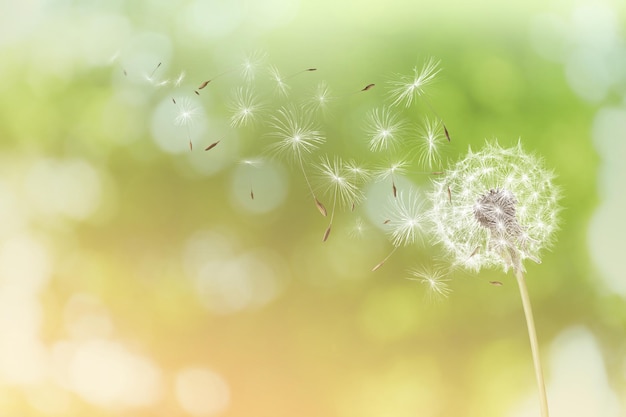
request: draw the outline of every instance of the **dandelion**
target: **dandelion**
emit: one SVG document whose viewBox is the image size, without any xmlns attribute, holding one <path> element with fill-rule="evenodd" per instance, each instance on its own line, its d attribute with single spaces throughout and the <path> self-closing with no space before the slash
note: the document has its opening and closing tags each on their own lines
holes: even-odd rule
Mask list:
<svg viewBox="0 0 626 417">
<path fill-rule="evenodd" d="M 425 92 L 424 88 L 433 82 L 436 76 L 440 72 L 439 61 L 429 58 L 420 69 L 414 67 L 412 76 L 402 75 L 396 75 L 396 78 L 389 81 L 390 89 L 389 93 L 393 106 L 398 105 L 404 102 L 405 106 L 409 107 L 417 97 L 423 96 Z"/>
<path fill-rule="evenodd" d="M 273 65 L 269 67 L 269 71 L 271 80 L 275 82 L 276 86 L 275 86 L 277 94 L 280 96 L 287 97 L 289 90 L 289 85 L 285 83 L 286 79 L 280 74 L 280 72 L 277 67 Z"/>
<path fill-rule="evenodd" d="M 277 111 L 277 115 L 271 116 L 270 127 L 273 131 L 270 135 L 278 141 L 269 147 L 270 151 L 279 156 L 285 156 L 296 161 L 302 172 L 310 192 L 318 209 L 323 216 L 326 216 L 326 210 L 324 206 L 317 198 L 309 180 L 304 165 L 304 159 L 319 147 L 325 140 L 323 135 L 314 125 L 310 118 L 306 115 L 298 111 L 293 107 L 282 107 Z"/>
<path fill-rule="evenodd" d="M 252 178 L 253 178 L 252 171 L 253 168 L 256 168 L 261 165 L 262 161 L 260 158 L 251 158 L 245 159 L 240 161 L 240 164 L 247 167 L 247 173 L 248 181 L 250 189 L 250 197 L 253 201 L 255 197 Z"/>
<path fill-rule="evenodd" d="M 334 99 L 328 86 L 323 80 L 322 82 L 318 83 L 313 94 L 306 103 L 306 107 L 312 111 L 320 111 L 325 112 L 327 109 L 329 103 Z"/>
<path fill-rule="evenodd" d="M 255 120 L 255 118 L 262 109 L 262 105 L 250 89 L 246 87 L 240 87 L 233 93 L 233 100 L 229 107 L 233 113 L 230 119 L 230 123 L 232 127 L 238 127 L 247 125 Z"/>
<path fill-rule="evenodd" d="M 351 177 L 352 181 L 356 186 L 360 186 L 369 180 L 372 174 L 365 168 L 358 164 L 354 160 L 350 160 L 345 163 L 345 167 Z M 354 211 L 357 201 L 353 201 L 351 205 L 351 210 Z"/>
<path fill-rule="evenodd" d="M 350 237 L 360 239 L 364 237 L 367 228 L 364 223 L 363 219 L 360 217 L 356 217 L 356 218 L 352 227 L 350 230 L 349 235 Z"/>
<path fill-rule="evenodd" d="M 193 145 L 191 139 L 190 130 L 190 126 L 193 125 L 195 117 L 197 116 L 200 110 L 199 107 L 195 106 L 191 100 L 186 97 L 178 100 L 173 100 L 179 108 L 179 110 L 175 119 L 175 124 L 178 126 L 183 126 L 186 128 L 187 136 L 189 143 L 190 149 L 193 149 Z"/>
<path fill-rule="evenodd" d="M 245 57 L 245 58 L 241 66 L 241 73 L 244 79 L 247 83 L 251 83 L 256 76 L 259 67 L 263 64 L 267 57 L 266 53 L 262 51 L 256 51 Z"/>
<path fill-rule="evenodd" d="M 448 283 L 450 281 L 446 274 L 442 271 L 437 269 L 427 268 L 422 267 L 422 268 L 411 269 L 409 272 L 410 276 L 408 279 L 418 281 L 426 287 L 428 296 L 432 299 L 447 298 L 451 290 Z"/>
<path fill-rule="evenodd" d="M 441 125 L 439 121 L 435 121 L 426 117 L 423 124 L 416 133 L 417 144 L 415 148 L 414 152 L 418 154 L 419 164 L 426 169 L 431 170 L 436 167 L 438 167 L 441 162 L 441 148 L 444 144 L 444 137 L 441 130 Z"/>
<path fill-rule="evenodd" d="M 541 159 L 524 152 L 520 144 L 506 150 L 495 143 L 486 145 L 482 151 L 475 153 L 471 151 L 441 178 L 434 181 L 433 206 L 429 216 L 433 223 L 437 242 L 441 243 L 455 264 L 476 271 L 484 267 L 500 267 L 506 272 L 510 267 L 514 271 L 519 287 L 526 319 L 541 402 L 542 417 L 548 417 L 547 401 L 539 357 L 538 345 L 530 301 L 524 277 L 523 261 L 529 259 L 539 263 L 541 251 L 551 245 L 554 233 L 557 229 L 559 191 L 553 184 L 554 175 L 543 168 Z"/>
<path fill-rule="evenodd" d="M 357 186 L 350 179 L 351 174 L 344 163 L 340 158 L 336 157 L 331 161 L 327 156 L 322 158 L 320 163 L 317 167 L 319 177 L 326 187 L 325 191 L 330 197 L 332 201 L 331 215 L 328 226 L 323 237 L 323 241 L 326 241 L 330 233 L 332 227 L 337 201 L 342 206 L 348 206 L 354 204 L 364 198 L 364 196 Z"/>
<path fill-rule="evenodd" d="M 382 181 L 387 179 L 391 179 L 392 189 L 394 197 L 397 197 L 396 177 L 405 173 L 408 162 L 405 160 L 400 159 L 389 163 L 385 166 L 378 169 L 377 172 L 377 180 Z"/>
<path fill-rule="evenodd" d="M 185 78 L 186 74 L 185 71 L 181 71 L 177 77 L 175 79 L 173 83 L 175 87 L 179 87 L 182 83 Z"/>
<path fill-rule="evenodd" d="M 396 145 L 405 127 L 405 123 L 399 119 L 397 115 L 391 112 L 389 108 L 384 107 L 379 109 L 375 109 L 368 113 L 367 118 L 367 123 L 365 127 L 366 132 L 369 139 L 369 147 L 371 151 L 380 151 L 392 148 Z"/>
<path fill-rule="evenodd" d="M 410 245 L 422 240 L 423 235 L 426 230 L 427 219 L 424 208 L 423 201 L 417 192 L 411 190 L 409 193 L 400 193 L 390 201 L 390 208 L 387 214 L 384 224 L 388 226 L 388 232 L 392 241 L 394 248 L 383 260 L 375 266 L 373 270 L 380 268 L 395 252 L 399 247 Z"/>
</svg>

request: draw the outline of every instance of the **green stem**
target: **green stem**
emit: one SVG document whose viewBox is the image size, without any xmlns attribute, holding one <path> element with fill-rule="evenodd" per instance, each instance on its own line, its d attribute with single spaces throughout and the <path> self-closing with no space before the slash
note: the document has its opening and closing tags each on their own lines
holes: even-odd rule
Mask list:
<svg viewBox="0 0 626 417">
<path fill-rule="evenodd" d="M 549 417 L 548 405 L 544 379 L 539 354 L 539 348 L 532 310 L 529 296 L 522 268 L 519 265 L 514 268 L 520 292 L 527 325 L 530 342 L 535 373 L 539 391 L 540 398 L 541 414 L 542 417 Z"/>
</svg>

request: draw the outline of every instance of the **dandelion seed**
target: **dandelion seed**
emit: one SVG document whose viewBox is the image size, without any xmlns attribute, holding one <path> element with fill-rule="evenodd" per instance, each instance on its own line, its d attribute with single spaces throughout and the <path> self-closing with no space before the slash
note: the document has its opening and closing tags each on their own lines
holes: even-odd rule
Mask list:
<svg viewBox="0 0 626 417">
<path fill-rule="evenodd" d="M 186 75 L 184 71 L 181 71 L 174 81 L 174 83 L 173 83 L 175 87 L 179 87 L 182 83 L 185 78 Z"/>
<path fill-rule="evenodd" d="M 397 195 L 397 188 L 395 183 L 397 176 L 405 173 L 408 162 L 404 160 L 399 160 L 389 163 L 388 165 L 378 169 L 376 173 L 377 175 L 377 180 L 382 181 L 387 179 L 391 179 L 392 189 L 394 197 L 398 196 Z"/>
<path fill-rule="evenodd" d="M 279 96 L 287 97 L 290 87 L 285 83 L 286 79 L 282 77 L 277 67 L 273 66 L 269 67 L 270 76 L 271 80 L 276 83 L 276 91 Z"/>
<path fill-rule="evenodd" d="M 376 84 L 372 83 L 367 85 L 360 91 L 367 91 L 374 87 L 375 85 Z"/>
<path fill-rule="evenodd" d="M 419 195 L 413 190 L 408 193 L 399 193 L 397 198 L 392 199 L 388 216 L 390 220 L 389 225 L 390 229 L 389 231 L 393 245 L 397 247 L 409 245 L 421 240 L 422 236 L 426 230 L 426 217 L 423 202 Z"/>
<path fill-rule="evenodd" d="M 124 76 L 127 76 L 127 71 L 124 69 L 122 69 Z"/>
<path fill-rule="evenodd" d="M 220 142 L 220 140 L 217 141 L 212 143 L 204 149 L 206 150 L 204 151 L 208 151 L 212 149 L 217 146 Z"/>
<path fill-rule="evenodd" d="M 351 177 L 352 181 L 355 186 L 359 187 L 369 180 L 372 174 L 366 169 L 358 164 L 354 160 L 350 160 L 345 163 L 345 168 L 349 173 Z M 354 211 L 357 203 L 357 201 L 353 201 L 351 205 L 351 211 Z"/>
<path fill-rule="evenodd" d="M 351 181 L 350 172 L 340 158 L 336 157 L 331 161 L 327 156 L 322 158 L 320 163 L 317 167 L 318 172 L 318 176 L 325 188 L 325 192 L 332 201 L 331 215 L 328 228 L 324 236 L 324 242 L 328 237 L 334 218 L 337 201 L 342 206 L 347 206 L 362 200 L 364 196 L 357 186 Z"/>
<path fill-rule="evenodd" d="M 373 267 L 371 271 L 373 272 L 381 268 L 389 259 L 396 251 L 398 248 L 399 247 L 394 247 L 392 251 L 381 261 Z"/>
<path fill-rule="evenodd" d="M 444 139 L 440 129 L 440 122 L 425 118 L 422 126 L 417 130 L 415 138 L 417 143 L 413 152 L 418 154 L 419 158 L 419 164 L 426 169 L 431 169 L 440 164 L 442 151 L 441 149 L 442 143 Z"/>
<path fill-rule="evenodd" d="M 175 119 L 175 124 L 178 126 L 184 126 L 186 130 L 187 134 L 187 138 L 189 142 L 190 149 L 193 149 L 193 145 L 191 140 L 190 127 L 194 122 L 195 117 L 199 114 L 199 107 L 195 106 L 190 99 L 185 97 L 177 102 L 173 99 L 180 109 Z"/>
<path fill-rule="evenodd" d="M 230 119 L 230 123 L 232 127 L 236 127 L 245 126 L 254 121 L 255 118 L 261 110 L 263 106 L 249 88 L 244 87 L 240 87 L 233 93 L 233 100 L 229 107 L 233 113 Z"/>
<path fill-rule="evenodd" d="M 203 82 L 199 85 L 198 90 L 204 89 L 211 81 L 212 80 L 207 80 Z"/>
<path fill-rule="evenodd" d="M 389 219 L 387 219 L 383 221 L 384 226 L 385 225 L 390 223 L 392 221 Z"/>
<path fill-rule="evenodd" d="M 201 94 L 196 90 L 194 90 L 194 93 L 199 96 Z"/>
<path fill-rule="evenodd" d="M 312 72 L 317 70 L 317 68 L 309 68 L 293 73 L 285 78 L 285 80 L 291 79 L 292 78 L 296 76 L 305 72 Z"/>
<path fill-rule="evenodd" d="M 331 94 L 330 90 L 325 81 L 321 81 L 323 82 L 318 83 L 312 96 L 306 103 L 306 107 L 312 111 L 326 111 L 329 103 L 334 99 Z"/>
<path fill-rule="evenodd" d="M 252 177 L 253 179 L 252 170 L 252 169 L 257 167 L 262 163 L 261 159 L 255 158 L 257 159 L 245 159 L 241 161 L 240 160 L 240 164 L 244 165 L 249 168 L 247 168 L 247 176 L 250 189 L 250 196 L 253 201 L 255 199 L 254 195 Z"/>
<path fill-rule="evenodd" d="M 390 89 L 389 93 L 393 106 L 398 105 L 404 102 L 405 106 L 408 107 L 412 104 L 414 99 L 424 94 L 424 88 L 433 82 L 436 76 L 440 71 L 439 62 L 430 57 L 424 64 L 420 70 L 416 66 L 413 70 L 413 76 L 401 75 L 396 75 L 396 78 L 389 81 Z"/>
<path fill-rule="evenodd" d="M 241 66 L 241 72 L 244 79 L 247 83 L 251 83 L 254 79 L 256 75 L 258 69 L 263 63 L 267 57 L 267 54 L 261 51 L 256 51 L 246 57 L 243 62 Z"/>
<path fill-rule="evenodd" d="M 349 233 L 349 235 L 353 238 L 363 238 L 365 234 L 366 228 L 366 227 L 361 217 L 356 217 L 354 224 Z"/>
<path fill-rule="evenodd" d="M 448 284 L 449 279 L 442 271 L 424 268 L 422 268 L 409 270 L 411 276 L 408 279 L 417 281 L 426 286 L 428 296 L 432 299 L 443 298 L 447 298 L 451 291 Z"/>
<path fill-rule="evenodd" d="M 382 108 L 373 110 L 368 113 L 365 128 L 366 133 L 369 138 L 369 147 L 371 151 L 380 151 L 394 148 L 405 128 L 405 124 L 396 114 L 391 112 L 389 108 L 384 107 Z"/>
<path fill-rule="evenodd" d="M 168 81 L 167 80 L 158 82 L 160 81 L 155 80 L 154 76 L 156 72 L 160 67 L 162 63 L 160 62 L 159 62 L 150 74 L 145 74 L 144 76 L 146 80 L 149 83 L 158 87 L 162 86 L 168 83 Z"/>
<path fill-rule="evenodd" d="M 499 281 L 489 281 L 489 284 L 496 286 L 503 286 L 503 283 Z"/>
<path fill-rule="evenodd" d="M 273 130 L 270 136 L 278 140 L 269 147 L 270 151 L 279 156 L 286 156 L 297 162 L 302 172 L 310 192 L 315 202 L 316 206 L 322 215 L 326 216 L 326 210 L 323 204 L 319 201 L 314 192 L 304 166 L 304 159 L 319 147 L 325 140 L 321 132 L 316 128 L 308 115 L 303 114 L 292 107 L 287 108 L 283 107 L 277 111 L 277 115 L 271 116 L 270 127 Z"/>
<path fill-rule="evenodd" d="M 177 104 L 175 99 L 173 97 L 172 100 L 173 104 Z"/>
</svg>

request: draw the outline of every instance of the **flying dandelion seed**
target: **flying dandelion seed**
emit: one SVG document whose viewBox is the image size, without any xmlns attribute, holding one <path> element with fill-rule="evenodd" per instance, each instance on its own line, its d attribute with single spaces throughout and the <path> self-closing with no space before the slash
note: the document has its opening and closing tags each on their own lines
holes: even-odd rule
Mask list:
<svg viewBox="0 0 626 417">
<path fill-rule="evenodd" d="M 278 96 L 287 97 L 289 92 L 290 87 L 286 82 L 286 78 L 283 78 L 279 71 L 277 67 L 271 65 L 269 68 L 270 79 L 275 83 L 276 92 Z"/>
<path fill-rule="evenodd" d="M 233 99 L 229 107 L 233 113 L 230 119 L 230 123 L 232 127 L 236 127 L 245 126 L 251 123 L 253 123 L 258 114 L 262 109 L 262 105 L 252 91 L 246 87 L 238 87 L 233 94 Z"/>
<path fill-rule="evenodd" d="M 179 110 L 175 119 L 175 125 L 180 126 L 184 126 L 186 129 L 188 142 L 189 142 L 190 149 L 193 149 L 193 145 L 191 139 L 190 126 L 193 125 L 195 117 L 199 114 L 200 108 L 194 105 L 192 101 L 188 97 L 184 97 L 178 100 L 173 100 L 176 104 L 178 106 Z"/>
<path fill-rule="evenodd" d="M 409 270 L 410 277 L 407 279 L 417 281 L 426 287 L 428 297 L 433 300 L 444 298 L 447 298 L 451 291 L 448 283 L 450 280 L 444 272 L 440 270 L 428 268 L 417 268 Z"/>
<path fill-rule="evenodd" d="M 282 107 L 277 112 L 277 114 L 272 116 L 270 121 L 271 137 L 278 140 L 270 146 L 269 151 L 279 156 L 284 156 L 298 164 L 304 177 L 311 195 L 318 209 L 323 216 L 327 215 L 326 208 L 319 200 L 314 192 L 305 169 L 304 162 L 305 158 L 311 155 L 313 151 L 317 150 L 319 146 L 325 142 L 323 134 L 316 128 L 308 115 L 298 111 L 293 107 Z"/>
<path fill-rule="evenodd" d="M 253 201 L 255 197 L 253 183 L 252 178 L 253 180 L 253 175 L 252 170 L 258 167 L 262 164 L 262 160 L 259 158 L 251 158 L 245 159 L 240 161 L 240 164 L 248 168 L 246 173 L 248 180 L 250 191 L 250 197 Z"/>
<path fill-rule="evenodd" d="M 245 57 L 241 65 L 241 73 L 243 78 L 246 83 L 252 83 L 256 77 L 259 67 L 261 67 L 265 61 L 267 57 L 267 53 L 260 51 L 255 51 L 249 55 Z"/>
<path fill-rule="evenodd" d="M 366 183 L 371 177 L 371 173 L 365 168 L 358 164 L 354 160 L 350 160 L 345 163 L 345 169 L 349 172 L 352 182 L 358 187 L 359 187 Z M 351 211 L 354 211 L 357 203 L 357 201 L 353 201 L 351 205 Z"/>
<path fill-rule="evenodd" d="M 374 86 L 375 88 L 375 84 L 373 83 L 371 83 L 367 85 L 362 89 L 359 91 L 367 91 L 373 88 Z"/>
<path fill-rule="evenodd" d="M 186 75 L 185 71 L 181 71 L 174 81 L 173 83 L 175 87 L 179 87 L 181 85 L 184 80 Z"/>
<path fill-rule="evenodd" d="M 332 161 L 325 155 L 317 167 L 319 178 L 325 188 L 325 192 L 332 201 L 331 213 L 329 223 L 322 241 L 326 241 L 330 233 L 333 223 L 336 208 L 338 201 L 341 206 L 347 207 L 363 199 L 364 195 L 350 179 L 351 174 L 344 162 L 336 156 Z"/>
<path fill-rule="evenodd" d="M 419 70 L 416 66 L 413 70 L 413 76 L 403 75 L 399 74 L 393 79 L 388 82 L 390 87 L 389 94 L 393 106 L 404 103 L 405 107 L 410 107 L 414 100 L 423 95 L 427 86 L 433 82 L 436 76 L 440 72 L 439 63 L 440 62 L 430 57 Z"/>
<path fill-rule="evenodd" d="M 386 107 L 372 110 L 368 113 L 365 128 L 366 133 L 369 139 L 369 147 L 371 151 L 381 151 L 390 149 L 395 147 L 401 136 L 405 128 L 406 124 L 398 118 L 396 114 L 392 112 Z"/>
<path fill-rule="evenodd" d="M 400 192 L 396 198 L 391 199 L 389 212 L 386 217 L 390 219 L 389 226 L 389 231 L 393 245 L 397 247 L 410 245 L 420 240 L 423 236 L 426 230 L 426 216 L 423 199 L 415 192 L 411 190 L 408 194 Z"/>
<path fill-rule="evenodd" d="M 415 147 L 412 153 L 417 153 L 419 164 L 425 169 L 431 170 L 435 167 L 440 166 L 442 151 L 442 147 L 445 143 L 444 137 L 441 131 L 441 124 L 437 121 L 425 118 L 422 126 L 417 131 L 413 141 L 411 141 Z"/>
<path fill-rule="evenodd" d="M 360 239 L 364 237 L 367 229 L 367 227 L 361 217 L 356 217 L 356 218 L 352 227 L 349 232 L 349 236 L 356 239 Z"/>
<path fill-rule="evenodd" d="M 434 181 L 434 191 L 431 196 L 433 206 L 428 216 L 433 223 L 436 242 L 440 243 L 454 264 L 476 271 L 484 267 L 501 267 L 505 272 L 513 268 L 519 288 L 527 326 L 540 399 L 541 416 L 548 417 L 548 405 L 533 314 L 524 275 L 523 261 L 527 259 L 540 263 L 540 251 L 551 246 L 554 233 L 557 229 L 559 192 L 553 184 L 554 174 L 544 169 L 541 161 L 535 156 L 525 153 L 519 142 L 516 147 L 505 149 L 494 143 L 486 145 L 482 151 L 475 153 L 469 150 L 467 156 L 458 162 L 442 177 Z M 454 198 L 450 198 L 449 189 L 453 190 Z"/>
<path fill-rule="evenodd" d="M 397 176 L 405 174 L 408 163 L 406 160 L 396 160 L 398 161 L 391 162 L 387 165 L 376 170 L 376 179 L 379 181 L 383 181 L 387 179 L 391 180 L 393 196 L 396 197 L 397 193 L 396 180 Z"/>
<path fill-rule="evenodd" d="M 380 268 L 396 251 L 399 247 L 411 245 L 417 242 L 421 242 L 426 230 L 427 219 L 425 210 L 423 200 L 416 191 L 410 190 L 409 194 L 400 192 L 390 200 L 388 211 L 384 224 L 388 226 L 387 234 L 388 233 L 394 247 L 392 251 L 380 262 L 371 270 L 374 271 Z"/>
<path fill-rule="evenodd" d="M 316 85 L 313 95 L 307 101 L 305 105 L 308 110 L 315 112 L 326 112 L 328 108 L 329 103 L 334 100 L 334 99 L 328 86 L 324 80 Z"/>
</svg>

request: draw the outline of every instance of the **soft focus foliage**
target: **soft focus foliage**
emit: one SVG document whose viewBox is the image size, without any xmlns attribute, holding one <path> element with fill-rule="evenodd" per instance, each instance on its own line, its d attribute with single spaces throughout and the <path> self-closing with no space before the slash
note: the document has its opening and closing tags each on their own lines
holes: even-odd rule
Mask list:
<svg viewBox="0 0 626 417">
<path fill-rule="evenodd" d="M 456 267 L 427 236 L 428 189 L 444 180 L 470 146 L 478 156 L 485 143 L 497 137 L 502 150 L 518 144 L 556 174 L 553 183 L 561 189 L 561 223 L 550 252 L 529 243 L 525 251 L 543 263 L 524 262 L 547 371 L 548 392 L 554 415 L 622 417 L 626 408 L 626 287 L 623 270 L 625 196 L 623 192 L 625 117 L 624 4 L 614 1 L 392 1 L 378 2 L 316 0 L 164 1 L 93 1 L 34 0 L 0 2 L 0 382 L 0 415 L 41 417 L 316 416 L 358 417 L 403 416 L 518 417 L 536 415 L 536 396 L 520 302 L 510 275 L 497 268 L 470 274 Z M 482 189 L 460 201 L 463 188 L 451 190 L 451 201 L 468 204 L 490 192 Z M 533 198 L 526 187 L 515 200 Z"/>
</svg>

